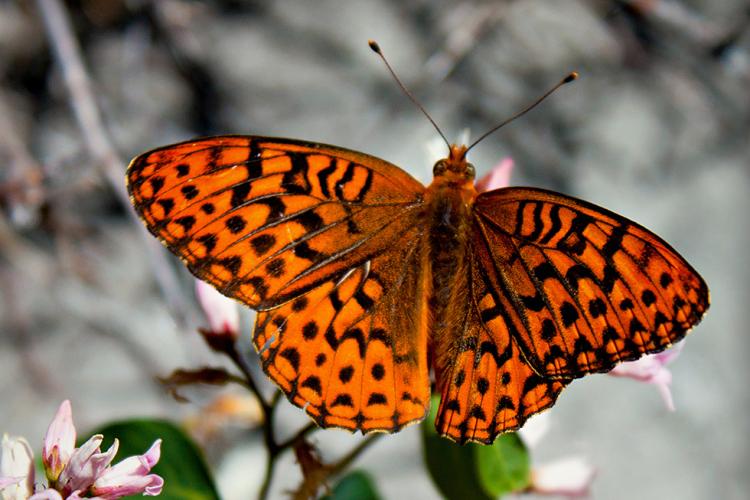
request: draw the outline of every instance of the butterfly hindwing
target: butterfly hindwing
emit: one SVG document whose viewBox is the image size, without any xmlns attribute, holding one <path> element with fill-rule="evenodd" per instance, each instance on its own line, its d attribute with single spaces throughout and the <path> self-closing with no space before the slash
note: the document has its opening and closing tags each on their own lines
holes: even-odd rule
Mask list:
<svg viewBox="0 0 750 500">
<path fill-rule="evenodd" d="M 191 141 L 155 150 L 135 158 L 128 169 L 128 185 L 134 206 L 150 231 L 185 262 L 196 276 L 214 285 L 218 290 L 255 308 L 270 307 L 295 297 L 388 245 L 404 229 L 393 222 L 402 218 L 419 203 L 424 187 L 402 170 L 379 159 L 340 148 L 284 139 L 244 136 L 222 136 Z"/>
<path fill-rule="evenodd" d="M 406 425 L 424 418 L 429 402 L 429 372 L 427 364 L 427 315 L 420 264 L 423 252 L 418 229 L 414 227 L 388 250 L 313 289 L 293 301 L 259 313 L 255 328 L 254 343 L 259 351 L 265 372 L 280 386 L 292 403 L 302 408 L 322 427 L 337 427 L 367 432 L 376 430 L 394 432 Z"/>
<path fill-rule="evenodd" d="M 514 325 L 513 311 L 500 311 L 502 307 L 497 292 L 497 284 L 493 282 L 484 263 L 488 257 L 484 247 L 475 247 L 468 257 L 470 264 L 462 284 L 468 288 L 467 299 L 461 311 L 462 330 L 449 350 L 451 354 L 445 368 L 436 371 L 438 388 L 441 392 L 441 401 L 435 425 L 440 433 L 460 443 L 470 441 L 491 444 L 498 434 L 520 428 L 530 416 L 552 406 L 569 380 L 555 380 L 540 376 L 527 362 L 513 333 Z"/>
<path fill-rule="evenodd" d="M 528 362 L 542 376 L 565 379 L 579 377 L 588 373 L 608 371 L 618 362 L 636 359 L 644 354 L 661 351 L 683 338 L 690 328 L 698 323 L 708 306 L 708 293 L 705 283 L 686 261 L 664 241 L 634 222 L 588 203 L 555 193 L 532 188 L 506 188 L 478 195 L 475 205 L 475 248 L 484 247 L 475 253 L 481 256 L 482 267 L 489 270 L 499 309 L 505 312 L 521 349 Z M 483 322 L 491 330 L 498 328 L 493 322 L 507 323 L 499 314 L 484 313 Z"/>
</svg>

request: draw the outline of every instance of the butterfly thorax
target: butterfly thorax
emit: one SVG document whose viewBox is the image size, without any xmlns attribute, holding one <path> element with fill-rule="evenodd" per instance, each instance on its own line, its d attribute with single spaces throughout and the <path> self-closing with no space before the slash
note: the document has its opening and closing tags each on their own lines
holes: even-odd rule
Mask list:
<svg viewBox="0 0 750 500">
<path fill-rule="evenodd" d="M 463 157 L 465 146 L 451 146 L 451 156 L 436 163 L 434 170 L 434 180 L 426 191 L 425 202 L 427 209 L 426 218 L 430 228 L 425 234 L 427 251 L 425 268 L 429 269 L 431 288 L 428 301 L 433 323 L 431 328 L 433 345 L 444 346 L 449 344 L 438 339 L 445 337 L 452 338 L 462 319 L 458 312 L 457 304 L 465 303 L 467 290 L 459 284 L 468 271 L 466 255 L 470 233 L 473 204 L 477 194 L 473 184 L 474 169 Z M 436 360 L 442 358 L 441 353 L 435 353 Z"/>
</svg>

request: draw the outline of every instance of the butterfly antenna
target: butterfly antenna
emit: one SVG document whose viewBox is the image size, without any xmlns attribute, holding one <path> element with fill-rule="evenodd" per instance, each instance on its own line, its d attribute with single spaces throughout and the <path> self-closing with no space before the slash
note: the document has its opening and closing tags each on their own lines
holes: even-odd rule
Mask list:
<svg viewBox="0 0 750 500">
<path fill-rule="evenodd" d="M 421 104 L 417 100 L 401 81 L 385 57 L 378 43 L 373 40 L 369 40 L 368 43 L 369 47 L 382 59 L 388 70 L 401 89 L 408 97 L 421 111 L 427 118 L 437 131 L 449 148 L 451 147 L 450 143 L 445 136 L 436 123 Z"/>
<path fill-rule="evenodd" d="M 572 72 L 564 78 L 548 91 L 531 104 L 525 108 L 491 129 L 482 135 L 467 148 L 466 151 L 467 152 L 484 139 L 502 127 L 525 114 L 538 105 L 562 86 L 577 79 L 579 75 L 577 72 Z"/>
</svg>

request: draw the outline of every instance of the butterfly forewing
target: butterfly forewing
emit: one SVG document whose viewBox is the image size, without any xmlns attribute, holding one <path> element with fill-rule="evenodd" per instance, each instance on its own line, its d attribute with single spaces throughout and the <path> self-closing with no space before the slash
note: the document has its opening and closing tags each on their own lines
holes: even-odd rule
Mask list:
<svg viewBox="0 0 750 500">
<path fill-rule="evenodd" d="M 567 379 L 611 369 L 617 362 L 635 359 L 646 353 L 661 351 L 682 338 L 701 318 L 708 306 L 708 291 L 702 279 L 682 257 L 660 238 L 633 222 L 589 203 L 548 191 L 526 188 L 509 188 L 480 194 L 475 203 L 475 247 L 484 247 L 477 252 L 493 286 L 495 303 L 482 311 L 482 322 L 491 330 L 510 327 L 526 359 L 541 376 Z"/>
<path fill-rule="evenodd" d="M 418 203 L 424 187 L 403 171 L 383 161 L 358 153 L 334 147 L 258 137 L 227 136 L 197 140 L 162 148 L 140 156 L 132 162 L 128 172 L 129 188 L 136 209 L 150 230 L 184 261 L 196 276 L 213 284 L 222 292 L 256 308 L 270 307 L 293 297 L 365 260 L 368 254 L 383 248 L 404 229 L 394 221 L 406 218 Z"/>
</svg>

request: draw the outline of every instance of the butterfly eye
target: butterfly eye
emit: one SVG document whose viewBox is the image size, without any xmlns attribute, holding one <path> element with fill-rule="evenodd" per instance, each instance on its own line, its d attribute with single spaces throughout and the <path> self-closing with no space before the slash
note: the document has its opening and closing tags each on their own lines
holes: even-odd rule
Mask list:
<svg viewBox="0 0 750 500">
<path fill-rule="evenodd" d="M 470 163 L 466 163 L 465 175 L 468 181 L 475 178 L 475 170 L 474 166 Z"/>
<path fill-rule="evenodd" d="M 440 161 L 436 162 L 433 168 L 433 175 L 435 176 L 442 175 L 447 169 L 447 163 L 443 160 L 438 160 Z"/>
</svg>

